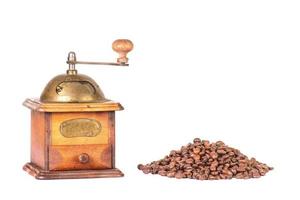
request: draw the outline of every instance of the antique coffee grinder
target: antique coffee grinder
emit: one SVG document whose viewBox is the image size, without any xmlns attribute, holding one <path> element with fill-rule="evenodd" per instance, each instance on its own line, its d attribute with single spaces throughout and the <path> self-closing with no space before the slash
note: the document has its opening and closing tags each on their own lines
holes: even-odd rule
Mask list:
<svg viewBox="0 0 300 200">
<path fill-rule="evenodd" d="M 85 64 L 123 66 L 128 66 L 128 62 L 127 53 L 133 49 L 133 44 L 130 40 L 120 39 L 113 42 L 112 47 L 119 55 L 117 62 L 97 62 L 77 61 L 74 51 L 69 53 L 67 63 L 69 67 L 65 74 L 59 75 L 53 78 L 46 86 L 39 99 L 26 99 L 26 101 L 22 104 L 31 110 L 31 161 L 22 168 L 37 179 L 54 179 L 79 178 L 122 177 L 123 173 L 115 167 L 115 111 L 123 110 L 122 104 L 106 99 L 100 88 L 94 80 L 88 76 L 82 74 L 78 74 L 75 68 L 75 64 Z"/>
</svg>

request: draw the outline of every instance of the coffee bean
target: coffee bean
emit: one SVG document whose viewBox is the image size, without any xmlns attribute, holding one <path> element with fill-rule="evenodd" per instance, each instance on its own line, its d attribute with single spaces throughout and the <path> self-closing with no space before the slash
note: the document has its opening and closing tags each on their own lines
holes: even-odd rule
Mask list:
<svg viewBox="0 0 300 200">
<path fill-rule="evenodd" d="M 200 158 L 200 155 L 192 155 L 193 159 L 196 161 L 200 160 L 201 156 Z"/>
<path fill-rule="evenodd" d="M 167 175 L 167 171 L 161 170 L 162 171 L 158 171 L 158 174 L 162 176 L 166 176 Z"/>
<path fill-rule="evenodd" d="M 217 171 L 223 171 L 221 170 L 225 167 L 223 165 L 219 165 L 217 168 Z"/>
<path fill-rule="evenodd" d="M 253 169 L 249 172 L 251 173 L 253 178 L 259 178 L 261 176 L 258 170 L 257 169 Z"/>
<path fill-rule="evenodd" d="M 172 150 L 170 153 L 171 156 L 174 156 L 178 153 L 174 150 Z"/>
<path fill-rule="evenodd" d="M 202 140 L 202 142 L 204 146 L 204 147 L 208 149 L 210 146 L 210 142 L 206 140 Z"/>
<path fill-rule="evenodd" d="M 223 179 L 227 179 L 227 176 L 223 174 L 220 174 L 220 178 Z"/>
<path fill-rule="evenodd" d="M 201 143 L 201 142 L 200 138 L 196 138 L 192 141 L 195 143 Z"/>
<path fill-rule="evenodd" d="M 141 170 L 144 171 L 142 172 L 146 174 L 151 173 L 151 169 L 149 168 L 145 168 Z"/>
<path fill-rule="evenodd" d="M 232 151 L 227 154 L 231 157 L 235 155 L 234 152 L 232 152 Z"/>
<path fill-rule="evenodd" d="M 140 170 L 142 170 L 144 166 L 145 165 L 140 164 L 136 167 Z"/>
<path fill-rule="evenodd" d="M 194 148 L 193 149 L 193 153 L 198 154 L 200 153 L 201 149 L 198 147 Z"/>
<path fill-rule="evenodd" d="M 224 146 L 225 145 L 224 142 L 220 141 L 218 141 L 217 140 L 216 145 L 220 147 L 220 146 Z"/>
<path fill-rule="evenodd" d="M 221 149 L 216 151 L 218 152 L 217 153 L 222 155 L 226 154 L 226 151 Z"/>
<path fill-rule="evenodd" d="M 214 161 L 211 163 L 210 170 L 212 171 L 216 171 L 216 169 L 218 165 L 218 161 Z"/>
<path fill-rule="evenodd" d="M 175 162 L 180 162 L 181 161 L 181 157 L 179 156 L 175 158 Z"/>
<path fill-rule="evenodd" d="M 166 174 L 168 175 L 166 176 L 171 178 L 175 176 L 176 172 L 169 172 Z"/>
<path fill-rule="evenodd" d="M 193 158 L 189 158 L 188 160 L 187 158 L 185 162 L 189 164 L 195 163 L 194 162 Z"/>
<path fill-rule="evenodd" d="M 246 171 L 246 167 L 247 167 L 244 163 L 240 163 L 238 168 L 237 169 L 238 172 L 242 172 Z"/>
<path fill-rule="evenodd" d="M 180 150 L 172 150 L 169 155 L 165 156 L 164 158 L 145 165 L 139 164 L 137 167 L 146 174 L 158 174 L 162 176 L 166 176 L 172 178 L 174 177 L 178 179 L 184 178 L 188 178 L 202 180 L 212 180 L 236 178 L 241 179 L 258 178 L 263 176 L 273 168 L 263 163 L 258 162 L 254 157 L 250 159 L 238 150 L 227 146 L 221 140 L 215 143 L 211 143 L 206 140 L 201 140 L 198 138 L 194 138 L 193 143 L 189 143 L 185 146 L 182 146 Z"/>
<path fill-rule="evenodd" d="M 214 151 L 213 150 L 210 154 L 211 158 L 214 159 L 218 158 L 218 154 Z"/>
<path fill-rule="evenodd" d="M 175 167 L 176 163 L 177 162 L 172 161 L 174 162 L 170 162 L 169 167 L 171 169 Z"/>
<path fill-rule="evenodd" d="M 243 179 L 244 177 L 243 173 L 237 173 L 235 177 L 235 178 L 239 179 Z"/>
<path fill-rule="evenodd" d="M 209 175 L 208 180 L 217 180 L 218 178 L 218 177 L 213 175 Z"/>
<path fill-rule="evenodd" d="M 209 174 L 211 174 L 215 176 L 219 174 L 219 172 L 217 171 L 213 171 Z"/>
<path fill-rule="evenodd" d="M 247 170 L 244 168 L 239 167 L 238 169 L 237 167 L 237 172 L 243 172 Z"/>
<path fill-rule="evenodd" d="M 180 179 L 184 177 L 184 174 L 182 172 L 178 172 L 175 174 L 175 178 Z"/>
</svg>

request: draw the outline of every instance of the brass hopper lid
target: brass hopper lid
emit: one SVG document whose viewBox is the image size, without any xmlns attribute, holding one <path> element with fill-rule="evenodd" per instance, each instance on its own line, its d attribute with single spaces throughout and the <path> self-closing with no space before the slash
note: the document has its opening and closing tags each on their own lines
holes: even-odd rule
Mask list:
<svg viewBox="0 0 300 200">
<path fill-rule="evenodd" d="M 40 97 L 40 101 L 44 103 L 99 103 L 109 101 L 104 95 L 97 83 L 90 77 L 82 74 L 78 74 L 75 68 L 75 64 L 88 64 L 103 65 L 124 66 L 128 66 L 128 58 L 126 57 L 127 53 L 133 49 L 133 43 L 129 40 L 123 39 L 115 40 L 112 46 L 113 50 L 119 53 L 119 57 L 116 62 L 97 62 L 77 61 L 75 52 L 69 52 L 67 63 L 69 64 L 69 68 L 66 73 L 67 74 L 62 74 L 55 77 L 47 84 Z"/>
<path fill-rule="evenodd" d="M 40 101 L 50 103 L 58 103 L 56 102 L 65 103 L 71 103 L 92 102 L 103 102 L 107 101 L 103 93 L 97 83 L 90 77 L 86 75 L 81 74 L 77 74 L 77 70 L 67 70 L 67 73 L 59 75 L 50 80 L 41 94 Z"/>
</svg>

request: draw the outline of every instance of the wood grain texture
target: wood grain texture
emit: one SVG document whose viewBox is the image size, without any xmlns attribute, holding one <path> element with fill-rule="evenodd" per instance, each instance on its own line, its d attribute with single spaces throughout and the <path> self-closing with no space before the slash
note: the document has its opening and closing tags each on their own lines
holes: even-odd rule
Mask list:
<svg viewBox="0 0 300 200">
<path fill-rule="evenodd" d="M 110 101 L 101 102 L 97 103 L 44 103 L 37 99 L 26 99 L 24 103 L 23 104 L 24 106 L 36 111 L 43 112 L 85 112 L 106 111 L 115 111 L 122 110 L 124 109 L 121 104 L 116 102 Z"/>
<path fill-rule="evenodd" d="M 49 170 L 67 170 L 90 169 L 107 169 L 112 168 L 111 161 L 111 145 L 74 145 L 72 146 L 68 145 L 64 146 L 62 145 L 56 146 L 50 146 L 49 165 Z M 79 160 L 79 156 L 82 154 L 87 154 L 89 157 L 89 161 L 86 163 L 81 163 Z"/>
<path fill-rule="evenodd" d="M 46 117 L 46 113 L 37 112 L 32 110 L 31 115 L 31 162 L 34 163 L 40 167 L 44 169 L 46 168 L 47 164 L 47 152 L 45 147 L 47 146 L 46 143 Z"/>
<path fill-rule="evenodd" d="M 51 118 L 52 122 L 51 127 L 52 131 L 51 136 L 51 145 L 75 145 L 86 144 L 84 145 L 93 144 L 108 144 L 109 142 L 109 117 L 108 112 L 81 112 L 79 113 L 52 113 L 52 117 Z M 97 136 L 91 137 L 76 137 L 68 138 L 63 136 L 60 131 L 60 127 L 61 123 L 67 120 L 74 119 L 81 119 L 83 118 L 90 119 L 94 119 L 101 123 L 101 131 Z"/>
<path fill-rule="evenodd" d="M 111 154 L 112 158 L 111 160 L 112 164 L 112 168 L 115 168 L 115 112 L 109 112 L 109 121 L 108 119 L 109 127 L 109 134 L 111 149 Z"/>
<path fill-rule="evenodd" d="M 58 179 L 69 179 L 90 178 L 106 178 L 119 177 L 123 177 L 124 175 L 119 169 L 115 168 L 111 169 L 91 170 L 80 170 L 60 171 L 47 171 L 32 163 L 28 163 L 24 165 L 23 170 L 24 170 L 37 179 L 41 180 Z"/>
</svg>

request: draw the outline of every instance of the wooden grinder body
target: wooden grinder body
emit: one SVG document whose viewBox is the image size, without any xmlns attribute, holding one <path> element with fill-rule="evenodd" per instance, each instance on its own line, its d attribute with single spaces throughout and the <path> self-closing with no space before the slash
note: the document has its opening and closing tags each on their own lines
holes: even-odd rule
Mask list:
<svg viewBox="0 0 300 200">
<path fill-rule="evenodd" d="M 115 167 L 115 111 L 124 109 L 119 103 L 112 102 L 96 103 L 61 103 L 51 104 L 43 103 L 37 100 L 31 99 L 27 99 L 24 103 L 25 106 L 31 109 L 31 159 L 30 163 L 25 164 L 24 169 L 31 175 L 38 179 L 52 179 L 75 178 L 117 177 L 123 176 L 123 173 Z"/>
</svg>

